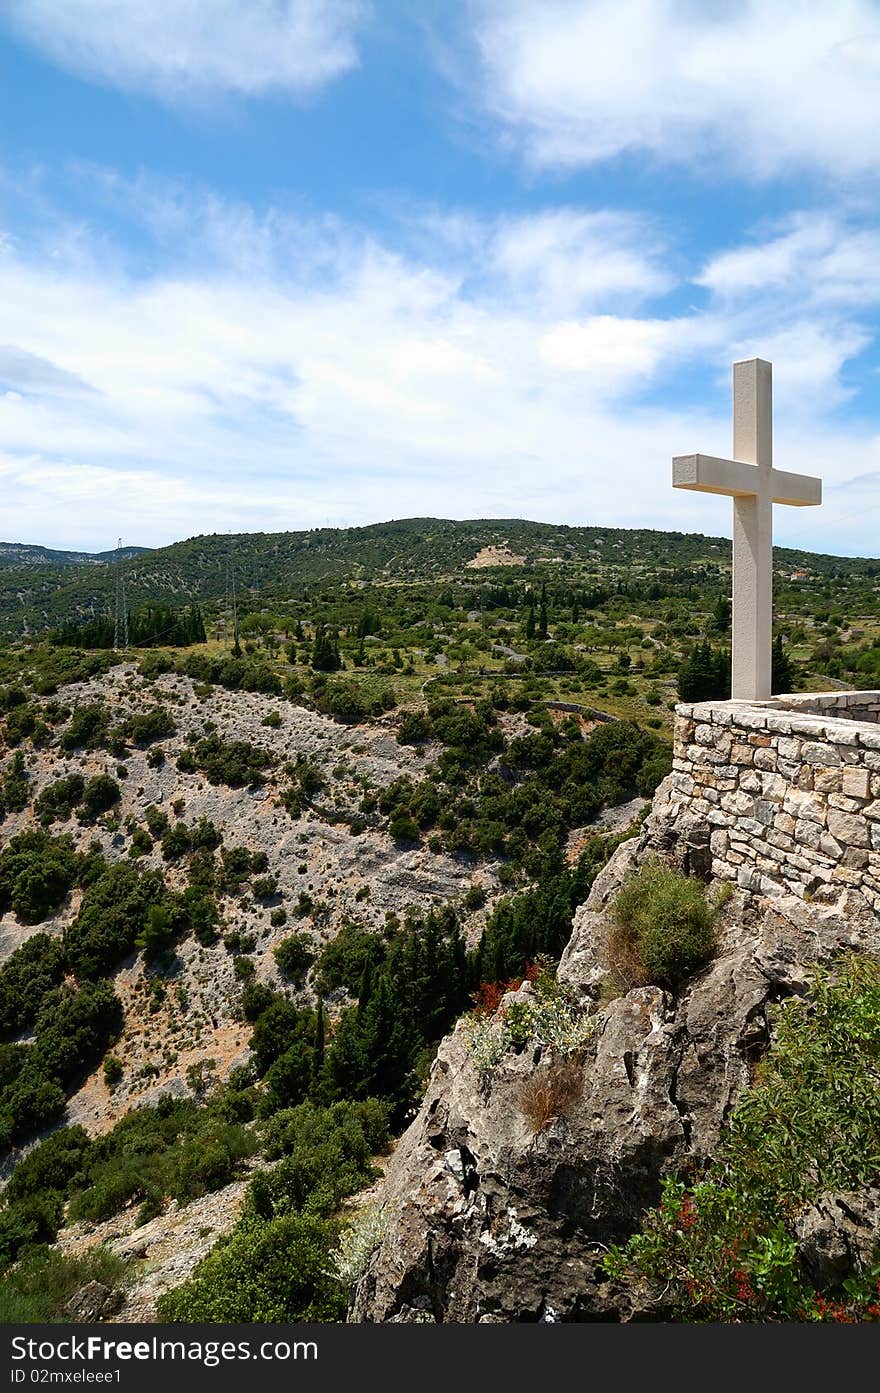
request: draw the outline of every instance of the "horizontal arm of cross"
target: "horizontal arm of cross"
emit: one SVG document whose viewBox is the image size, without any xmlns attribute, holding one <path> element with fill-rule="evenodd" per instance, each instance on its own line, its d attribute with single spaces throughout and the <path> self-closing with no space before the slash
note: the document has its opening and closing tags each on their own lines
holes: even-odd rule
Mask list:
<svg viewBox="0 0 880 1393">
<path fill-rule="evenodd" d="M 751 497 L 764 492 L 763 470 L 757 465 L 699 454 L 673 458 L 673 487 L 737 497 Z M 821 503 L 822 491 L 821 479 L 773 469 L 768 471 L 770 495 L 773 502 L 797 506 L 817 505 Z"/>
</svg>

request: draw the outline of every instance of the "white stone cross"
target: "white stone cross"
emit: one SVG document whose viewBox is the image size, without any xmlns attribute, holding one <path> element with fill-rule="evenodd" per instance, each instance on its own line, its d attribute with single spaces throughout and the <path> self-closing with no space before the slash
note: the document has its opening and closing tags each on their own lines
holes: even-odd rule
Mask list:
<svg viewBox="0 0 880 1393">
<path fill-rule="evenodd" d="M 733 502 L 732 698 L 744 700 L 764 700 L 771 695 L 772 620 L 772 503 L 800 506 L 821 504 L 821 479 L 779 471 L 772 467 L 772 364 L 759 358 L 733 363 L 733 460 L 695 454 L 673 458 L 673 487 L 732 496 Z"/>
</svg>

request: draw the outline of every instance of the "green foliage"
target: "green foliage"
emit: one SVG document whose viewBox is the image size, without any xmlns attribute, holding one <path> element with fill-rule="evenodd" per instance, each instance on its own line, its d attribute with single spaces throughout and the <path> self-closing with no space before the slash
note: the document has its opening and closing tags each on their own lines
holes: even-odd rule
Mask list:
<svg viewBox="0 0 880 1393">
<path fill-rule="evenodd" d="M 206 637 L 204 623 L 198 606 L 192 604 L 186 608 L 173 609 L 165 604 L 151 603 L 128 615 L 129 646 L 134 648 L 162 644 L 184 647 L 196 643 L 203 643 Z M 115 637 L 115 619 L 109 612 L 84 624 L 66 623 L 51 635 L 52 642 L 61 646 L 76 646 L 87 649 L 113 649 Z"/>
<path fill-rule="evenodd" d="M 89 703 L 75 708 L 66 727 L 61 736 L 60 747 L 65 751 L 98 749 L 107 745 L 110 727 L 110 714 L 102 703 Z"/>
<path fill-rule="evenodd" d="M 183 1204 L 232 1182 L 256 1147 L 256 1138 L 244 1125 L 253 1114 L 252 1090 L 226 1085 L 202 1108 L 191 1099 L 166 1099 L 155 1107 L 141 1107 L 129 1113 L 109 1132 L 91 1142 L 69 1187 L 71 1217 L 96 1222 L 111 1216 L 133 1200 L 145 1207 L 144 1213 L 157 1213 L 169 1197 Z"/>
<path fill-rule="evenodd" d="M 35 811 L 39 820 L 44 827 L 58 821 L 63 821 L 70 817 L 74 809 L 81 803 L 85 786 L 85 779 L 78 773 L 73 773 L 67 777 L 59 779 L 47 785 L 40 793 L 35 803 Z"/>
<path fill-rule="evenodd" d="M 681 1319 L 725 1321 L 878 1320 L 877 1273 L 849 1268 L 829 1288 L 819 1290 L 799 1263 L 794 1225 L 798 1215 L 824 1192 L 845 1192 L 877 1184 L 880 1167 L 880 963 L 852 954 L 815 973 L 808 997 L 786 1000 L 776 1013 L 774 1041 L 753 1087 L 743 1095 L 731 1119 L 716 1159 L 701 1182 L 690 1186 L 680 1180 L 667 1181 L 660 1206 L 645 1215 L 641 1231 L 607 1260 L 612 1275 L 631 1267 L 662 1284 Z"/>
<path fill-rule="evenodd" d="M 297 983 L 303 979 L 315 956 L 311 946 L 311 942 L 307 935 L 300 933 L 293 933 L 286 938 L 274 948 L 274 956 L 279 968 L 288 979 Z"/>
<path fill-rule="evenodd" d="M 120 799 L 121 794 L 119 786 L 109 775 L 101 774 L 93 777 L 86 783 L 82 794 L 80 815 L 83 821 L 92 821 L 105 812 L 109 811 Z"/>
<path fill-rule="evenodd" d="M 339 651 L 338 634 L 334 631 L 330 631 L 325 624 L 319 623 L 316 627 L 312 649 L 311 660 L 311 666 L 315 672 L 330 672 L 337 671 L 341 666 L 341 660 Z"/>
<path fill-rule="evenodd" d="M 337 933 L 321 950 L 316 967 L 316 980 L 321 991 L 326 995 L 343 986 L 351 995 L 356 995 L 368 961 L 375 963 L 385 954 L 385 946 L 379 936 L 350 920 L 345 920 Z"/>
<path fill-rule="evenodd" d="M 372 1098 L 360 1103 L 341 1102 L 327 1108 L 308 1103 L 277 1113 L 266 1128 L 266 1155 L 279 1160 L 275 1167 L 254 1177 L 242 1216 L 232 1233 L 201 1262 L 189 1282 L 160 1298 L 159 1315 L 164 1320 L 178 1322 L 234 1320 L 247 1323 L 342 1320 L 348 1294 L 333 1272 L 331 1256 L 339 1237 L 339 1224 L 332 1218 L 344 1198 L 375 1178 L 370 1157 L 388 1142 L 388 1110 Z"/>
<path fill-rule="evenodd" d="M 0 783 L 0 822 L 4 812 L 21 812 L 27 807 L 30 800 L 29 781 L 22 752 L 17 750 L 3 772 L 3 777 Z"/>
<path fill-rule="evenodd" d="M 34 1023 L 44 996 L 63 980 L 66 965 L 65 954 L 59 941 L 43 933 L 36 933 L 29 938 L 9 956 L 0 969 L 0 1032 L 4 1038 L 19 1033 Z"/>
<path fill-rule="evenodd" d="M 174 721 L 167 709 L 162 706 L 154 706 L 145 710 L 134 714 L 127 718 L 120 728 L 123 736 L 141 748 L 148 746 L 156 741 L 175 734 L 176 728 Z"/>
<path fill-rule="evenodd" d="M 0 1290 L 0 1324 L 44 1323 L 64 1320 L 67 1303 L 76 1292 L 92 1282 L 98 1282 L 112 1291 L 123 1291 L 127 1279 L 126 1264 L 106 1247 L 96 1247 L 81 1255 L 71 1255 L 52 1248 L 38 1248 L 26 1256 L 13 1271 L 7 1274 Z"/>
<path fill-rule="evenodd" d="M 138 936 L 145 927 L 151 906 L 168 904 L 168 896 L 161 873 L 152 870 L 141 872 L 127 863 L 117 863 L 110 866 L 103 866 L 86 886 L 78 914 L 65 931 L 63 941 L 68 960 L 79 978 L 94 980 L 112 971 L 123 958 L 135 950 Z"/>
<path fill-rule="evenodd" d="M 715 651 L 707 639 L 693 648 L 679 668 L 678 675 L 678 692 L 682 702 L 700 702 L 712 700 L 728 700 L 730 695 L 730 651 L 721 649 Z"/>
<path fill-rule="evenodd" d="M 340 682 L 326 682 L 315 694 L 315 706 L 319 711 L 347 723 L 357 723 L 381 714 L 395 706 L 397 699 L 392 688 L 388 687 L 378 691 L 370 691 L 360 683 Z"/>
<path fill-rule="evenodd" d="M 65 1091 L 100 1060 L 121 1029 L 123 1009 L 109 982 L 99 982 L 78 988 L 68 985 L 53 989 L 43 996 L 36 1018 L 34 1043 L 27 1047 L 15 1077 L 0 1090 L 0 1149 L 55 1120 L 65 1106 Z"/>
<path fill-rule="evenodd" d="M 81 869 L 81 861 L 74 851 L 70 837 L 53 838 L 40 829 L 16 834 L 0 854 L 0 913 L 12 910 L 24 924 L 39 924 L 59 909 L 76 881 Z"/>
<path fill-rule="evenodd" d="M 265 1222 L 249 1215 L 201 1261 L 189 1283 L 160 1297 L 159 1314 L 163 1322 L 194 1322 L 280 1323 L 342 1320 L 347 1296 L 340 1282 L 328 1270 L 328 1256 L 338 1237 L 339 1224 L 307 1214 L 293 1213 Z"/>
<path fill-rule="evenodd" d="M 574 868 L 546 874 L 538 886 L 501 900 L 490 915 L 480 940 L 469 961 L 469 981 L 474 988 L 482 982 L 503 982 L 522 974 L 528 965 L 543 957 L 558 958 L 570 936 L 573 915 L 576 907 L 585 900 L 596 876 L 618 843 L 614 838 L 596 837 L 589 842 Z"/>
<path fill-rule="evenodd" d="M 617 896 L 611 910 L 613 925 L 609 935 L 608 950 L 612 965 L 627 987 L 651 983 L 675 991 L 709 959 L 715 947 L 715 921 L 721 903 L 709 904 L 704 886 L 657 859 L 645 863 L 627 882 Z"/>
<path fill-rule="evenodd" d="M 185 773 L 201 770 L 213 785 L 223 784 L 235 788 L 246 786 L 256 787 L 262 784 L 264 770 L 274 762 L 269 751 L 245 741 L 224 742 L 219 735 L 213 733 L 197 742 L 191 750 L 184 750 L 178 758 L 178 768 Z"/>
</svg>

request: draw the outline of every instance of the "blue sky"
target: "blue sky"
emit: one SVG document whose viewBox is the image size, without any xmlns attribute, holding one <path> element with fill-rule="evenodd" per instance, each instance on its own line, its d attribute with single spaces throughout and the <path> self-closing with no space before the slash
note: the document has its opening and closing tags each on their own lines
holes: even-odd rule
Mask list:
<svg viewBox="0 0 880 1393">
<path fill-rule="evenodd" d="M 730 533 L 728 502 L 670 490 L 670 456 L 695 450 L 729 453 L 730 361 L 756 355 L 774 361 L 776 463 L 825 478 L 822 510 L 776 509 L 778 541 L 847 554 L 880 555 L 880 4 L 875 0 L 777 0 L 709 6 L 690 0 L 175 0 L 5 0 L 0 9 L 0 531 L 8 539 L 104 549 L 117 538 L 154 546 L 199 532 L 296 528 L 416 515 L 503 516 Z"/>
</svg>

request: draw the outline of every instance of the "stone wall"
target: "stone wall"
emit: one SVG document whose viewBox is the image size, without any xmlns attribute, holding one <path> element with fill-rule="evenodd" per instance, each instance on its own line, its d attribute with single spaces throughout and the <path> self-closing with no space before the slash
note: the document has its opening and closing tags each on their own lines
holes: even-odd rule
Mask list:
<svg viewBox="0 0 880 1393">
<path fill-rule="evenodd" d="M 708 842 L 712 875 L 735 880 L 741 887 L 774 896 L 790 890 L 802 897 L 848 886 L 860 890 L 876 911 L 880 904 L 880 691 L 785 696 L 758 703 L 718 702 L 677 706 L 673 772 L 655 806 L 652 822 L 677 834 L 687 829 L 692 844 L 695 828 Z"/>
</svg>

